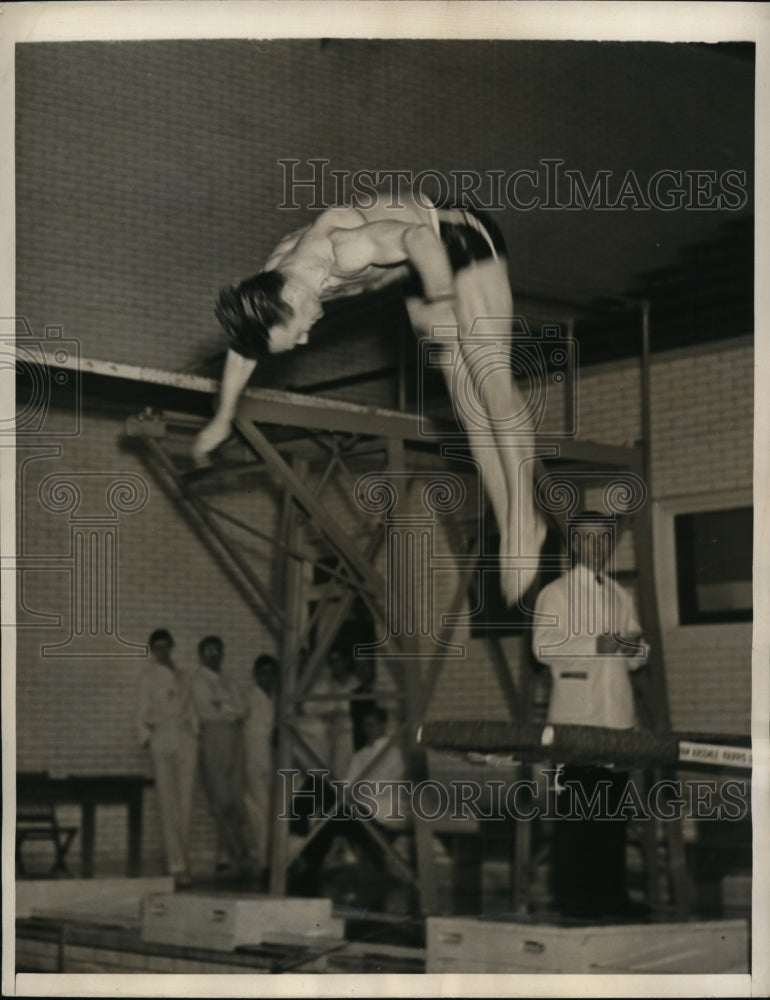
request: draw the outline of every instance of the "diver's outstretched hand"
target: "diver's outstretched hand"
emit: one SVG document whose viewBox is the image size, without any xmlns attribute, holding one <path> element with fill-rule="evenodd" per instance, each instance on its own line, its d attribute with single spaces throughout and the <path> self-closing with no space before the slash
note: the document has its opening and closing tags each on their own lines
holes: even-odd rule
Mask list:
<svg viewBox="0 0 770 1000">
<path fill-rule="evenodd" d="M 210 454 L 230 436 L 231 430 L 231 422 L 216 417 L 203 427 L 195 439 L 192 451 L 194 463 L 199 468 L 204 468 L 211 465 Z"/>
</svg>

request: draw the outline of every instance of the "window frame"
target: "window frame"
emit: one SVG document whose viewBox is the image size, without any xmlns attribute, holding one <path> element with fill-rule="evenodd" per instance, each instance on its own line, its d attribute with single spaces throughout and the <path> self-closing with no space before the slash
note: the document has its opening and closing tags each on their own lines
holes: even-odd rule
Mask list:
<svg viewBox="0 0 770 1000">
<path fill-rule="evenodd" d="M 736 616 L 727 611 L 723 618 L 716 613 L 705 613 L 694 620 L 683 621 L 680 606 L 680 585 L 675 526 L 675 518 L 680 515 L 688 515 L 748 507 L 754 507 L 754 497 L 750 488 L 701 494 L 690 494 L 656 500 L 653 504 L 654 557 L 657 595 L 660 621 L 663 628 L 694 628 L 735 626 L 752 628 L 752 618 Z"/>
</svg>

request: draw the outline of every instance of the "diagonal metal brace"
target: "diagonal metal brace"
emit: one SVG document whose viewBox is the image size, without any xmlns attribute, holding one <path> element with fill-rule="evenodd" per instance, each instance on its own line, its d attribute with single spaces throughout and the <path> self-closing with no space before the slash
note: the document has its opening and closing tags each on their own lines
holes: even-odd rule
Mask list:
<svg viewBox="0 0 770 1000">
<path fill-rule="evenodd" d="M 295 500 L 310 517 L 314 525 L 328 540 L 370 590 L 379 595 L 385 593 L 385 580 L 366 558 L 354 541 L 327 512 L 324 507 L 298 475 L 286 462 L 280 453 L 258 428 L 252 423 L 239 417 L 235 421 L 235 427 L 254 451 L 274 473 L 278 475 L 291 492 Z"/>
<path fill-rule="evenodd" d="M 276 634 L 278 630 L 278 624 L 284 621 L 284 613 L 273 601 L 266 587 L 243 558 L 237 553 L 227 537 L 218 526 L 204 505 L 194 494 L 181 478 L 172 461 L 157 441 L 149 437 L 142 437 L 145 447 L 175 487 L 177 498 L 183 505 L 196 524 L 204 538 L 225 563 L 241 587 L 248 595 L 261 615 L 266 609 L 273 618 L 266 621 L 271 633 Z"/>
</svg>

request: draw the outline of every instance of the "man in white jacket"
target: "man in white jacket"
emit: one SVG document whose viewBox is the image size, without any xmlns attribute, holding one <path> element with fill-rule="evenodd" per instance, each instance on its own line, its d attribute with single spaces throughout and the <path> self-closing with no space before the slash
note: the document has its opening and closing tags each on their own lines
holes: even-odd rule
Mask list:
<svg viewBox="0 0 770 1000">
<path fill-rule="evenodd" d="M 188 887 L 192 882 L 189 865 L 188 844 L 194 787 L 198 760 L 198 738 L 199 724 L 192 697 L 190 671 L 177 667 L 171 655 L 174 644 L 171 634 L 166 629 L 157 629 L 149 638 L 150 659 L 143 668 L 139 683 L 137 718 L 139 744 L 148 747 L 152 756 L 164 843 L 169 871 L 178 887 Z"/>
<path fill-rule="evenodd" d="M 217 830 L 216 871 L 218 875 L 236 877 L 247 874 L 249 850 L 244 804 L 245 778 L 243 736 L 243 719 L 246 709 L 239 690 L 223 670 L 224 644 L 220 637 L 211 634 L 199 642 L 199 666 L 191 676 L 191 690 L 200 728 L 200 757 L 203 785 Z"/>
<path fill-rule="evenodd" d="M 554 724 L 595 726 L 616 729 L 631 729 L 637 724 L 630 673 L 646 663 L 647 648 L 631 594 L 606 571 L 615 542 L 615 520 L 594 512 L 586 512 L 569 523 L 572 569 L 543 588 L 535 602 L 537 624 L 533 632 L 533 655 L 550 668 L 553 682 L 547 721 Z M 611 766 L 595 767 L 569 765 L 564 768 L 564 791 L 557 793 L 557 810 L 563 819 L 554 825 L 553 864 L 554 897 L 562 914 L 569 917 L 643 916 L 647 909 L 632 902 L 625 891 L 625 818 L 614 816 L 629 776 Z M 590 802 L 596 792 L 601 795 L 598 813 L 584 816 L 579 799 Z M 585 794 L 575 797 L 575 786 Z"/>
</svg>

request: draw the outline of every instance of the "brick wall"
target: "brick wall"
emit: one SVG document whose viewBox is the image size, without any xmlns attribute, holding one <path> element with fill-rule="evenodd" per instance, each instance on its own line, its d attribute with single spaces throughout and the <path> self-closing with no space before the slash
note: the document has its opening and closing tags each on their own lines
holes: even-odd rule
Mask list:
<svg viewBox="0 0 770 1000">
<path fill-rule="evenodd" d="M 728 489 L 738 492 L 751 491 L 753 434 L 753 351 L 749 338 L 689 351 L 655 355 L 651 364 L 652 497 L 659 505 L 673 498 L 692 495 L 698 507 Z M 685 730 L 745 733 L 749 730 L 751 624 L 666 626 L 663 637 L 672 726 Z M 588 368 L 578 373 L 576 425 L 581 439 L 630 447 L 641 438 L 640 368 L 635 360 Z M 467 657 L 446 660 L 428 712 L 432 717 L 506 719 L 510 713 L 485 643 L 460 630 L 455 639 L 466 644 Z M 562 388 L 551 386 L 542 430 L 555 430 L 563 418 L 564 401 Z M 450 571 L 436 578 L 435 612 L 445 610 L 454 598 L 458 576 Z M 522 636 L 506 636 L 501 639 L 515 681 L 522 683 Z M 633 572 L 635 561 L 632 538 L 626 534 L 618 550 L 619 568 Z M 441 523 L 436 528 L 436 552 L 443 553 L 454 551 Z M 660 605 L 677 603 L 673 579 L 658 596 Z M 466 508 L 466 522 L 472 525 L 476 513 Z"/>
<path fill-rule="evenodd" d="M 518 42 L 309 41 L 187 41 L 17 45 L 15 53 L 16 82 L 17 308 L 37 331 L 52 323 L 81 340 L 84 355 L 175 370 L 200 362 L 223 348 L 212 310 L 217 289 L 259 268 L 282 235 L 312 219 L 313 211 L 278 209 L 284 202 L 282 159 L 298 159 L 297 179 L 310 177 L 309 158 L 327 159 L 330 170 L 430 170 L 449 179 L 452 171 L 536 169 L 541 157 L 568 157 L 567 167 L 593 173 L 604 168 L 621 180 L 631 164 L 642 180 L 664 167 L 751 168 L 753 67 L 689 47 L 685 61 L 676 46 Z M 623 290 L 636 272 L 672 262 L 681 246 L 712 235 L 719 221 L 714 212 L 659 212 L 633 241 L 612 212 L 580 212 L 580 250 L 565 235 L 565 212 L 505 212 L 496 215 L 508 243 L 516 288 L 532 294 L 557 294 L 564 299 Z M 314 191 L 296 190 L 296 204 L 310 206 Z M 329 173 L 325 195 L 335 198 L 335 181 Z"/>
<path fill-rule="evenodd" d="M 753 349 L 747 340 L 687 352 L 656 355 L 651 363 L 652 459 L 652 498 L 660 504 L 684 495 L 694 497 L 696 508 L 714 496 L 725 497 L 725 490 L 743 494 L 752 487 L 753 412 Z M 663 635 L 666 674 L 673 727 L 685 730 L 748 734 L 750 722 L 751 670 L 751 623 L 689 626 L 667 625 Z M 641 437 L 639 370 L 635 362 L 618 362 L 582 371 L 579 378 L 579 437 L 609 444 L 630 446 Z M 430 711 L 437 717 L 505 718 L 506 710 L 482 645 L 471 639 L 468 662 L 447 665 Z M 521 678 L 523 638 L 515 636 L 503 640 L 515 678 Z M 634 555 L 628 537 L 617 555 L 624 568 L 634 568 Z M 658 593 L 659 606 L 677 604 L 673 580 L 668 580 L 668 590 Z"/>
<path fill-rule="evenodd" d="M 168 627 L 176 641 L 175 657 L 180 664 L 197 664 L 197 643 L 205 634 L 218 633 L 227 645 L 225 666 L 240 683 L 248 683 L 250 666 L 258 652 L 276 650 L 273 638 L 133 448 L 124 444 L 122 421 L 87 411 L 81 435 L 58 446 L 38 440 L 35 449 L 19 450 L 20 552 L 40 558 L 48 567 L 24 573 L 21 621 L 31 627 L 18 629 L 17 678 L 17 746 L 19 770 L 48 770 L 62 775 L 85 773 L 152 773 L 148 753 L 138 747 L 134 720 L 137 679 L 145 661 L 142 648 L 153 628 Z M 118 633 L 127 646 L 110 649 L 122 656 L 100 655 L 98 636 L 73 657 L 74 648 L 63 645 L 70 635 L 73 593 L 70 577 L 70 518 L 87 510 L 110 516 L 105 500 L 105 481 L 127 474 L 141 478 L 147 489 L 147 501 L 139 511 L 119 515 L 117 565 Z M 79 511 L 55 513 L 41 504 L 37 488 L 51 474 L 60 475 L 82 489 Z M 97 844 L 103 857 L 123 856 L 125 820 L 122 808 L 99 809 Z M 236 511 L 245 504 L 257 509 L 259 522 L 269 534 L 276 521 L 272 493 L 264 490 L 247 498 L 226 498 L 222 504 Z M 195 805 L 194 854 L 204 855 L 211 849 L 213 833 L 201 795 Z M 147 813 L 145 854 L 151 863 L 161 850 L 154 792 L 146 794 Z M 36 613 L 61 616 L 61 624 L 40 628 Z M 262 543 L 247 547 L 258 567 L 269 547 Z M 51 566 L 52 558 L 63 557 L 64 570 Z M 47 427 L 56 429 L 54 412 Z"/>
<path fill-rule="evenodd" d="M 332 168 L 504 169 L 561 152 L 563 137 L 582 126 L 572 112 L 576 81 L 589 82 L 595 60 L 590 47 L 501 47 L 364 43 L 347 46 L 309 42 L 215 43 L 17 46 L 17 307 L 38 335 L 46 324 L 62 325 L 65 336 L 79 339 L 82 355 L 180 371 L 209 357 L 224 346 L 211 312 L 218 286 L 254 270 L 287 229 L 307 222 L 308 212 L 277 211 L 283 197 L 278 157 L 328 157 Z M 175 633 L 179 660 L 192 661 L 199 636 L 218 631 L 227 643 L 227 667 L 243 679 L 256 652 L 272 648 L 272 640 L 134 452 L 119 445 L 121 422 L 90 411 L 81 435 L 61 445 L 41 439 L 23 473 L 24 551 L 46 557 L 68 553 L 69 515 L 44 510 L 36 492 L 50 472 L 130 472 L 147 480 L 147 505 L 120 520 L 120 635 L 139 644 L 160 624 Z M 41 655 L 41 644 L 62 642 L 68 633 L 69 583 L 62 570 L 49 568 L 26 576 L 18 661 L 18 767 L 77 771 L 148 770 L 150 761 L 135 746 L 131 714 L 140 657 L 73 660 Z M 751 347 L 735 344 L 686 355 L 660 355 L 652 364 L 654 497 L 751 485 Z M 693 54 L 703 71 L 693 75 L 663 46 L 647 47 L 644 71 L 637 74 L 622 45 L 601 49 L 608 79 L 623 81 L 604 92 L 591 124 L 593 144 L 604 152 L 601 166 L 622 173 L 626 166 L 613 141 L 620 128 L 638 134 L 644 122 L 628 117 L 627 103 L 657 82 L 667 90 L 646 127 L 654 134 L 698 133 L 698 116 L 683 115 L 671 91 L 726 123 L 709 167 L 735 167 L 732 151 L 750 131 L 750 105 L 736 105 L 735 90 L 745 69 L 736 61 L 713 76 L 706 54 Z M 750 630 L 746 625 L 668 631 L 665 641 L 674 723 L 683 727 L 745 731 L 748 706 Z M 555 237 L 564 230 L 563 213 L 506 213 L 499 220 L 508 240 L 516 288 L 534 292 L 580 284 L 579 261 Z M 257 374 L 265 383 L 305 385 L 347 375 L 360 367 L 392 366 L 397 352 L 376 324 L 355 339 L 339 338 L 263 365 Z M 640 436 L 637 369 L 623 362 L 581 374 L 579 434 L 606 442 L 629 444 Z M 602 274 L 600 291 L 636 269 L 662 263 L 657 241 L 670 252 L 704 232 L 695 218 L 661 213 L 660 230 L 617 269 L 622 239 L 607 239 L 600 212 L 584 220 L 592 274 Z M 447 664 L 430 710 L 436 715 L 501 718 L 507 713 L 492 667 L 479 643 L 469 643 L 469 659 Z M 338 392 L 341 399 L 392 406 L 393 383 L 384 380 Z M 122 851 L 123 821 L 118 810 L 104 810 L 97 844 L 113 855 Z M 195 850 L 201 859 L 210 853 L 213 833 L 200 799 L 195 814 Z M 273 493 L 229 498 L 234 510 L 263 504 L 265 524 L 276 523 Z M 154 795 L 148 795 L 147 856 L 161 855 Z M 661 167 L 651 146 L 639 140 L 633 163 L 641 171 Z M 437 584 L 437 604 L 450 601 L 457 580 L 448 572 Z M 554 388 L 545 426 L 557 426 L 562 405 Z M 505 639 L 514 672 L 519 672 L 519 638 Z M 421 102 L 396 101 L 406 78 Z M 62 625 L 40 628 L 40 614 L 62 614 Z M 439 551 L 453 551 L 447 537 L 438 531 Z M 523 80 L 549 81 L 534 94 Z M 457 149 L 457 121 L 463 121 L 462 151 Z M 251 545 L 254 560 L 264 560 L 264 549 Z M 343 502 L 335 515 L 351 517 Z"/>
<path fill-rule="evenodd" d="M 177 639 L 177 659 L 194 663 L 198 638 L 212 631 L 222 635 L 227 646 L 227 668 L 244 684 L 255 653 L 276 648 L 266 629 L 137 454 L 123 439 L 123 422 L 88 409 L 81 436 L 56 445 L 54 438 L 20 451 L 20 551 L 43 558 L 68 554 L 70 515 L 43 508 L 38 490 L 52 472 L 98 490 L 86 498 L 94 505 L 102 479 L 84 480 L 84 474 L 134 474 L 145 482 L 149 499 L 139 511 L 120 516 L 118 564 L 119 634 L 127 643 L 144 643 L 153 627 L 167 626 Z M 71 590 L 67 574 L 52 566 L 24 574 L 22 622 L 33 627 L 18 630 L 18 767 L 72 773 L 136 771 L 150 773 L 148 756 L 136 746 L 132 715 L 141 656 L 63 658 L 42 653 L 41 646 L 63 643 L 69 634 Z M 661 501 L 686 493 L 704 497 L 723 489 L 726 477 L 735 489 L 751 486 L 751 343 L 741 340 L 684 355 L 657 355 L 652 365 L 654 499 Z M 747 732 L 750 701 L 750 624 L 667 627 L 663 639 L 673 724 L 676 728 L 720 732 Z M 585 438 L 628 445 L 639 437 L 638 373 L 633 364 L 616 363 L 581 373 L 580 430 Z M 428 711 L 432 717 L 507 718 L 508 710 L 488 650 L 461 629 L 454 639 L 467 643 L 467 657 L 447 660 Z M 216 498 L 219 505 L 267 530 L 276 523 L 277 493 L 271 485 Z M 323 493 L 332 518 L 357 537 L 368 529 L 367 519 L 337 484 Z M 98 844 L 104 858 L 122 856 L 124 821 L 119 808 L 100 811 Z M 200 794 L 195 807 L 194 856 L 205 866 L 213 848 L 213 831 Z M 448 609 L 457 588 L 458 574 L 450 569 L 436 577 L 434 615 Z M 148 795 L 146 857 L 159 860 L 161 849 L 154 795 Z M 521 681 L 523 638 L 514 635 L 503 640 L 514 677 Z M 271 581 L 269 544 L 250 541 L 244 551 Z M 435 526 L 435 552 L 451 554 L 455 545 L 440 517 Z M 468 501 L 458 516 L 466 526 L 474 523 L 477 511 L 471 478 Z M 61 625 L 41 628 L 36 613 L 61 614 Z M 353 468 L 354 477 L 380 465 L 376 456 Z M 324 553 L 311 536 L 309 550 Z M 676 595 L 661 593 L 660 602 L 673 601 Z M 383 685 L 390 686 L 389 671 L 382 671 Z M 441 466 L 419 459 L 420 468 Z M 383 551 L 376 563 L 385 572 Z M 714 417 L 716 396 L 721 417 Z M 318 481 L 319 468 L 308 479 Z"/>
<path fill-rule="evenodd" d="M 725 497 L 725 491 L 740 495 L 751 491 L 753 456 L 753 349 L 748 341 L 656 357 L 651 367 L 652 495 L 662 509 L 682 496 L 692 497 L 693 509 L 708 503 L 710 495 Z M 748 733 L 750 725 L 751 659 L 751 624 L 666 626 L 663 637 L 672 724 L 679 729 Z M 627 445 L 640 435 L 637 381 L 633 365 L 613 365 L 587 374 L 581 381 L 581 430 L 587 437 Z M 660 605 L 676 603 L 676 593 L 671 589 L 658 595 Z"/>
</svg>

